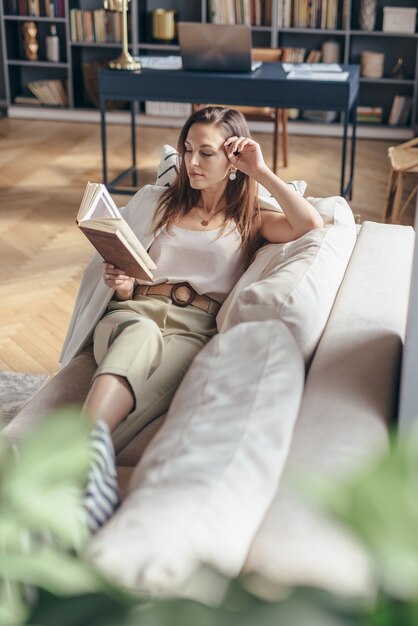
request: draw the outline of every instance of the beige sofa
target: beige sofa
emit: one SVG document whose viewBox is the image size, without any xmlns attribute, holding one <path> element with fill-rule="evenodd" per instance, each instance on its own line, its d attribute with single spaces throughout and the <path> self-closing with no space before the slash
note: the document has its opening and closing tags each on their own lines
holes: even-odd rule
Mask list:
<svg viewBox="0 0 418 626">
<path fill-rule="evenodd" d="M 310 584 L 347 594 L 365 594 L 373 588 L 373 576 L 366 555 L 353 537 L 323 516 L 293 490 L 291 477 L 294 469 L 336 477 L 353 470 L 376 451 L 388 446 L 388 425 L 396 419 L 401 353 L 405 330 L 415 231 L 409 227 L 365 222 L 357 232 L 348 207 L 341 198 L 316 201 L 319 212 L 324 204 L 345 213 L 341 225 L 333 214 L 322 239 L 309 236 L 279 250 L 281 276 L 285 276 L 294 257 L 300 272 L 279 302 L 270 300 L 283 288 L 273 267 L 271 250 L 262 251 L 257 286 L 245 280 L 228 301 L 220 320 L 220 332 L 192 365 L 164 422 L 164 415 L 147 426 L 117 455 L 122 493 L 130 493 L 113 519 L 92 541 L 90 557 L 128 587 L 157 594 L 188 595 L 212 602 L 221 588 L 212 568 L 227 576 L 249 573 L 282 587 Z M 82 402 L 96 364 L 87 348 L 40 390 L 5 429 L 11 438 L 17 438 L 49 411 L 67 403 Z M 258 392 L 247 398 L 261 362 Z M 338 227 L 346 229 L 344 238 L 328 239 Z M 206 385 L 207 396 L 199 397 L 199 386 Z M 245 428 L 238 421 L 248 408 Z M 230 385 L 235 396 L 228 407 Z M 268 299 L 265 307 L 256 298 Z M 225 374 L 219 379 L 214 378 L 219 370 Z M 326 256 L 320 257 L 328 240 Z M 208 431 L 207 422 L 213 420 L 213 427 Z M 265 291 L 255 291 L 260 282 Z M 235 447 L 225 450 L 231 440 Z M 325 287 L 333 283 L 327 296 Z M 302 379 L 306 363 L 306 382 Z M 330 266 L 334 274 L 327 277 Z"/>
</svg>

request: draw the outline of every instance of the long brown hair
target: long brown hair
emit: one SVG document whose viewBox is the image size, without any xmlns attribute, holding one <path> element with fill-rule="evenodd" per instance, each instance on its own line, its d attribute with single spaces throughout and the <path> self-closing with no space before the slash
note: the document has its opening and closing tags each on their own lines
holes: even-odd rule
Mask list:
<svg viewBox="0 0 418 626">
<path fill-rule="evenodd" d="M 240 136 L 251 137 L 247 123 L 243 115 L 238 110 L 215 106 L 209 106 L 194 112 L 185 123 L 180 133 L 177 147 L 180 157 L 180 165 L 178 175 L 174 183 L 163 192 L 158 203 L 153 228 L 153 233 L 164 227 L 169 228 L 180 216 L 188 214 L 192 208 L 197 205 L 200 198 L 200 191 L 193 189 L 190 185 L 184 161 L 185 142 L 191 127 L 194 123 L 207 124 L 212 124 L 219 128 L 224 135 L 225 139 L 232 136 Z M 237 171 L 235 181 L 228 180 L 225 193 L 226 207 L 224 212 L 226 221 L 234 220 L 241 235 L 242 241 L 241 247 L 244 265 L 248 266 L 259 244 L 258 231 L 260 215 L 259 205 L 256 196 L 255 181 L 244 173 Z"/>
</svg>

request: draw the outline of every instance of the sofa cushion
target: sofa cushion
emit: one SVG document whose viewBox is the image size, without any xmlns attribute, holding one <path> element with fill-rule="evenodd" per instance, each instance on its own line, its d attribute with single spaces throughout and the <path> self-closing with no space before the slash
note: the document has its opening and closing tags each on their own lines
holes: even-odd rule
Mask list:
<svg viewBox="0 0 418 626">
<path fill-rule="evenodd" d="M 373 589 L 368 559 L 358 542 L 340 526 L 331 522 L 295 490 L 293 480 L 294 472 L 337 479 L 347 475 L 388 445 L 388 423 L 394 420 L 396 412 L 401 351 L 405 328 L 414 243 L 414 230 L 410 227 L 364 222 L 342 285 L 309 371 L 299 415 L 281 486 L 256 536 L 244 568 L 245 573 L 256 573 L 278 586 L 316 585 L 338 593 L 362 594 Z"/>
<path fill-rule="evenodd" d="M 221 333 L 242 321 L 280 319 L 285 322 L 293 334 L 307 362 L 310 360 L 326 324 L 329 314 L 356 240 L 356 229 L 352 212 L 346 201 L 341 197 L 322 198 L 307 198 L 325 220 L 325 226 L 309 232 L 295 241 L 284 244 L 268 244 L 260 250 L 251 266 L 244 274 L 224 303 L 217 317 L 218 327 Z"/>
<path fill-rule="evenodd" d="M 214 337 L 197 356 L 181 384 L 162 427 L 151 442 L 134 473 L 129 494 L 116 514 L 92 540 L 90 555 L 102 568 L 126 586 L 156 594 L 174 593 L 195 596 L 197 581 L 205 563 L 228 577 L 239 574 L 254 535 L 273 497 L 287 454 L 304 384 L 304 362 L 291 334 L 282 322 L 273 320 L 265 322 L 247 322 Z M 211 590 L 205 585 L 199 591 L 207 601 Z"/>
<path fill-rule="evenodd" d="M 155 184 L 159 186 L 168 187 L 174 182 L 178 174 L 180 156 L 176 149 L 166 143 L 162 150 L 159 164 L 157 170 L 157 174 Z"/>
</svg>

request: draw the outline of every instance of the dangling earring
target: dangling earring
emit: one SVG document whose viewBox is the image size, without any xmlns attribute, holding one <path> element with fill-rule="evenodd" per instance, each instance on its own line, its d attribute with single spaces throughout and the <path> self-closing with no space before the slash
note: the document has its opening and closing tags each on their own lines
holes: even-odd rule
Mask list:
<svg viewBox="0 0 418 626">
<path fill-rule="evenodd" d="M 237 169 L 233 165 L 229 174 L 229 180 L 233 181 L 234 180 L 236 179 L 237 175 L 236 176 Z"/>
</svg>

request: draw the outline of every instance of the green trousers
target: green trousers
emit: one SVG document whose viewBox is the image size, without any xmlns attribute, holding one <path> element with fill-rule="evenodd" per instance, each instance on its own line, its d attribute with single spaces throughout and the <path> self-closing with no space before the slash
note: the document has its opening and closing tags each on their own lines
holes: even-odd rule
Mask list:
<svg viewBox="0 0 418 626">
<path fill-rule="evenodd" d="M 135 396 L 135 408 L 115 430 L 113 436 L 116 453 L 120 450 L 148 423 L 166 411 L 182 379 L 196 354 L 216 332 L 216 317 L 189 305 L 185 307 L 177 307 L 169 298 L 162 296 L 145 296 L 137 295 L 135 299 L 124 302 L 111 301 L 106 314 L 96 327 L 94 335 L 94 355 L 98 366 L 94 377 L 104 374 L 113 374 L 125 377 L 129 383 Z"/>
</svg>

